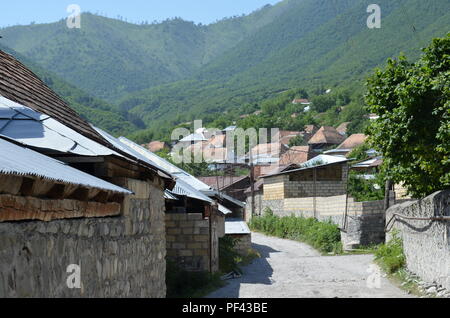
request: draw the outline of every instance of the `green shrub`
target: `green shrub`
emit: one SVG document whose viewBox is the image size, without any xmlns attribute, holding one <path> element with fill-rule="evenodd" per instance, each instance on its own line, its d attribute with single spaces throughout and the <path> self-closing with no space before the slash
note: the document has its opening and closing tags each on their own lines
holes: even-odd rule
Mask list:
<svg viewBox="0 0 450 318">
<path fill-rule="evenodd" d="M 338 253 L 342 252 L 342 247 L 340 239 L 340 231 L 338 227 L 330 221 L 324 222 L 320 222 L 313 218 L 296 217 L 294 216 L 282 217 L 274 216 L 272 211 L 270 209 L 266 209 L 262 217 L 255 217 L 251 219 L 250 226 L 252 230 L 259 231 L 271 236 L 301 241 L 309 244 L 320 251 L 326 253 L 333 252 Z"/>
<path fill-rule="evenodd" d="M 406 263 L 406 259 L 403 250 L 403 244 L 401 239 L 398 235 L 398 232 L 394 232 L 391 240 L 385 244 L 381 245 L 375 252 L 375 257 L 378 262 L 383 269 L 387 272 L 391 274 L 396 272 L 400 270 L 405 267 Z"/>
<path fill-rule="evenodd" d="M 237 240 L 233 238 L 228 236 L 223 236 L 225 237 L 219 238 L 219 270 L 223 273 L 229 273 L 235 271 L 241 274 L 241 271 L 238 264 L 241 259 L 240 255 L 237 253 L 235 248 Z"/>
</svg>

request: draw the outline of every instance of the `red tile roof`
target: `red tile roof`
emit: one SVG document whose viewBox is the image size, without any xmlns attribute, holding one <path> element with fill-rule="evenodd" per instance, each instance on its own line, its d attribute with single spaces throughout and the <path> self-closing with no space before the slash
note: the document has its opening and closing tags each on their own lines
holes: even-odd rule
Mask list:
<svg viewBox="0 0 450 318">
<path fill-rule="evenodd" d="M 349 137 L 342 143 L 336 148 L 339 149 L 353 149 L 362 144 L 366 141 L 367 137 L 366 135 L 362 134 L 354 134 Z"/>
</svg>

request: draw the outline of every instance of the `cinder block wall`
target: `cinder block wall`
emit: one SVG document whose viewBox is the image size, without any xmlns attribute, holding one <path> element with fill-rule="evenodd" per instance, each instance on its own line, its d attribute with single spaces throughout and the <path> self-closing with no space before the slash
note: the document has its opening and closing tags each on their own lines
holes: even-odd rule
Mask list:
<svg viewBox="0 0 450 318">
<path fill-rule="evenodd" d="M 158 179 L 151 183 L 128 179 L 124 185 L 137 194 L 128 198 L 124 205 L 123 215 L 116 217 L 71 219 L 48 222 L 34 221 L 14 223 L 10 222 L 0 224 L 0 297 L 165 297 L 166 292 L 165 275 L 166 261 L 163 183 Z M 70 264 L 78 264 L 81 270 L 81 289 L 68 289 L 67 280 L 70 274 L 65 271 Z"/>
<path fill-rule="evenodd" d="M 437 192 L 430 196 L 421 200 L 407 202 L 393 206 L 386 211 L 386 223 L 390 222 L 388 229 L 389 230 L 388 239 L 391 237 L 393 230 L 398 230 L 402 240 L 408 269 L 420 276 L 424 280 L 431 283 L 436 282 L 450 290 L 450 221 L 412 220 L 397 218 L 397 221 L 393 223 L 392 217 L 397 213 L 409 217 L 413 217 L 428 218 L 436 216 L 450 216 L 450 190 Z"/>
<path fill-rule="evenodd" d="M 345 229 L 342 233 L 342 240 L 345 248 L 348 249 L 360 245 L 367 245 L 376 244 L 384 242 L 384 201 L 355 202 L 353 198 L 348 198 L 347 217 L 347 225 Z M 275 215 L 282 216 L 288 216 L 293 215 L 307 217 L 316 217 L 321 221 L 330 220 L 341 228 L 344 224 L 344 218 L 346 207 L 346 195 L 337 195 L 339 196 L 295 198 L 287 198 L 283 200 L 271 200 L 262 202 L 262 210 L 267 207 L 271 208 Z"/>
<path fill-rule="evenodd" d="M 204 219 L 201 213 L 193 214 L 166 214 L 165 218 L 166 222 L 167 257 L 183 268 L 190 271 L 210 271 L 210 240 L 209 219 Z"/>
<path fill-rule="evenodd" d="M 235 248 L 238 253 L 243 256 L 248 255 L 248 254 L 251 249 L 251 234 L 246 234 L 240 235 L 234 234 L 236 235 L 226 235 L 236 239 L 236 243 Z"/>
</svg>

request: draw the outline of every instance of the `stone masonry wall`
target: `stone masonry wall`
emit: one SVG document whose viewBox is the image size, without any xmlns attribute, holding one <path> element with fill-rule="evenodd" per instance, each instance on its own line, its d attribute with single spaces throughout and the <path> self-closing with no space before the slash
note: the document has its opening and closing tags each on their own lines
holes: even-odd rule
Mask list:
<svg viewBox="0 0 450 318">
<path fill-rule="evenodd" d="M 166 214 L 167 252 L 167 257 L 185 269 L 191 271 L 210 271 L 210 242 L 209 219 L 203 219 L 202 213 L 192 213 L 190 214 Z"/>
<path fill-rule="evenodd" d="M 166 292 L 165 277 L 165 239 L 163 185 L 159 178 L 152 183 L 126 180 L 128 188 L 137 194 L 126 198 L 123 215 L 116 217 L 71 219 L 46 222 L 37 221 L 0 223 L 0 297 L 165 297 Z M 69 264 L 78 264 L 81 270 L 81 289 L 68 289 L 67 279 L 71 273 L 66 272 Z"/>
<path fill-rule="evenodd" d="M 388 231 L 388 239 L 391 237 L 393 230 L 397 230 L 403 241 L 403 245 L 408 269 L 418 275 L 424 280 L 430 283 L 436 283 L 450 290 L 450 221 L 414 220 L 399 218 L 393 223 L 392 217 L 397 213 L 404 216 L 426 218 L 438 216 L 450 216 L 450 190 L 437 192 L 426 198 L 418 201 L 412 201 L 392 206 L 386 213 L 386 222 L 389 222 Z"/>
</svg>

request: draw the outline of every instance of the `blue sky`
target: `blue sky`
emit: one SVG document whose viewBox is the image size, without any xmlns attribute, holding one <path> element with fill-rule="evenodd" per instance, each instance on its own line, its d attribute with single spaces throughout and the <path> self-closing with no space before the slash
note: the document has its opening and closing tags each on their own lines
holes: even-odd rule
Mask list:
<svg viewBox="0 0 450 318">
<path fill-rule="evenodd" d="M 115 18 L 119 15 L 125 18 L 130 22 L 140 22 L 146 20 L 150 22 L 154 20 L 160 21 L 169 18 L 177 16 L 198 23 L 208 24 L 218 19 L 235 15 L 247 14 L 267 4 L 275 4 L 281 0 L 132 0 L 122 1 L 100 0 L 14 0 L 12 1 L 2 1 L 0 12 L 0 27 L 22 24 L 55 22 L 68 16 L 66 10 L 68 5 L 73 4 L 78 4 L 82 11 L 88 11 Z"/>
</svg>

